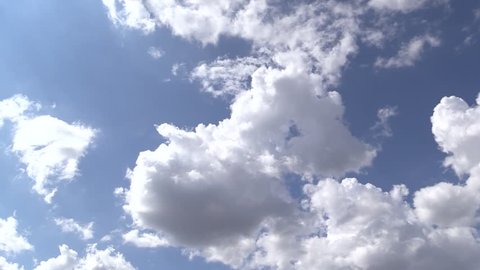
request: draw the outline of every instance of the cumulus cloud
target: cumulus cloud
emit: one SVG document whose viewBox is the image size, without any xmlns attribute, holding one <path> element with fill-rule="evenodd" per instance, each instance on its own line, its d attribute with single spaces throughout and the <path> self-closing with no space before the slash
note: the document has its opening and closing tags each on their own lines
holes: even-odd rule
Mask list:
<svg viewBox="0 0 480 270">
<path fill-rule="evenodd" d="M 157 230 L 173 243 L 200 246 L 220 244 L 254 234 L 262 222 L 270 218 L 288 215 L 292 206 L 292 201 L 281 179 L 282 174 L 288 172 L 297 173 L 307 178 L 317 175 L 340 175 L 350 171 L 358 171 L 361 167 L 369 165 L 376 151 L 352 136 L 342 121 L 343 111 L 339 94 L 335 92 L 321 93 L 317 86 L 318 77 L 306 75 L 295 70 L 280 70 L 262 68 L 253 73 L 252 89 L 239 94 L 231 107 L 231 116 L 216 125 L 199 125 L 192 131 L 183 130 L 169 124 L 161 124 L 156 130 L 168 140 L 154 151 L 142 152 L 130 176 L 131 186 L 127 192 L 125 209 L 130 213 L 138 225 Z M 339 138 L 339 145 L 331 142 L 332 137 Z"/>
<path fill-rule="evenodd" d="M 60 182 L 72 180 L 78 174 L 78 165 L 79 161 L 85 154 L 88 147 L 92 142 L 96 132 L 96 130 L 78 123 L 71 124 L 49 115 L 35 115 L 40 106 L 30 101 L 26 96 L 17 95 L 13 97 L 0 102 L 0 123 L 6 120 L 10 121 L 14 124 L 13 131 L 13 141 L 11 147 L 11 151 L 16 154 L 24 165 L 26 173 L 34 182 L 33 190 L 44 197 L 45 201 L 49 203 L 57 190 L 57 186 Z"/>
<path fill-rule="evenodd" d="M 426 47 L 438 47 L 440 44 L 440 40 L 436 37 L 429 35 L 422 36 L 418 36 L 414 38 L 408 43 L 403 45 L 395 56 L 388 58 L 377 58 L 375 65 L 376 67 L 385 68 L 399 68 L 413 66 L 421 57 Z"/>
<path fill-rule="evenodd" d="M 135 269 L 130 262 L 126 261 L 123 255 L 117 252 L 111 247 L 109 247 L 103 250 L 97 249 L 96 245 L 92 245 L 87 248 L 85 256 L 80 258 L 75 250 L 71 249 L 66 245 L 59 246 L 60 255 L 41 262 L 33 270 L 62 270 L 66 269 L 79 270 L 89 270 L 93 269 L 104 270 L 133 270 Z"/>
<path fill-rule="evenodd" d="M 451 167 L 459 174 L 463 174 L 471 172 L 473 168 L 477 166 L 480 162 L 480 152 L 476 151 L 480 145 L 479 136 L 480 138 L 480 96 L 476 101 L 477 105 L 470 107 L 463 99 L 453 96 L 443 98 L 439 104 L 435 107 L 434 112 L 431 118 L 432 124 L 432 131 L 437 142 L 441 150 L 449 155 L 446 159 L 444 164 Z"/>
<path fill-rule="evenodd" d="M 83 225 L 78 223 L 73 219 L 69 218 L 55 218 L 54 221 L 56 225 L 60 227 L 63 232 L 75 233 L 81 237 L 81 239 L 86 240 L 92 239 L 94 234 L 93 229 L 93 222 L 88 223 Z"/>
<path fill-rule="evenodd" d="M 155 234 L 151 233 L 138 232 L 140 231 L 136 229 L 123 234 L 122 236 L 124 243 L 127 243 L 132 244 L 138 247 L 147 248 L 154 248 L 168 246 L 169 244 L 167 240 L 159 237 Z"/>
<path fill-rule="evenodd" d="M 340 182 L 328 179 L 321 181 L 317 184 L 304 186 L 307 198 L 304 203 L 307 211 L 313 215 L 313 221 L 306 226 L 302 224 L 284 234 L 281 230 L 273 230 L 262 235 L 257 242 L 259 250 L 255 253 L 251 268 L 258 269 L 261 265 L 279 269 L 393 269 L 475 269 L 480 261 L 477 255 L 480 249 L 475 229 L 467 227 L 434 228 L 425 224 L 415 216 L 414 211 L 404 199 L 408 192 L 404 186 L 396 186 L 388 193 L 370 184 L 361 184 L 355 179 L 345 179 Z"/>
<path fill-rule="evenodd" d="M 344 110 L 340 93 L 326 90 L 337 82 L 343 69 L 357 49 L 357 40 L 368 36 L 372 40 L 382 40 L 382 34 L 375 27 L 364 29 L 361 18 L 377 11 L 386 20 L 391 12 L 406 12 L 443 1 L 335 1 L 297 2 L 279 7 L 274 2 L 238 0 L 234 1 L 160 1 L 148 0 L 141 3 L 156 26 L 167 26 L 176 35 L 205 44 L 216 43 L 221 35 L 237 36 L 252 42 L 252 56 L 235 59 L 221 59 L 198 65 L 190 77 L 200 81 L 204 91 L 219 95 L 231 95 L 230 116 L 216 124 L 201 124 L 190 130 L 166 123 L 157 126 L 157 132 L 166 139 L 156 150 L 140 152 L 135 166 L 128 175 L 130 187 L 119 191 L 125 201 L 124 209 L 132 218 L 136 229 L 125 234 L 124 240 L 143 247 L 161 246 L 158 242 L 183 248 L 186 254 L 224 263 L 236 269 L 334 269 L 351 270 L 399 269 L 406 270 L 441 269 L 475 270 L 480 263 L 478 255 L 480 248 L 477 229 L 480 179 L 480 157 L 473 150 L 479 141 L 476 105 L 474 109 L 454 98 L 441 101 L 432 115 L 433 132 L 441 149 L 450 155 L 445 162 L 459 173 L 469 175 L 465 184 L 441 183 L 421 189 L 413 194 L 413 204 L 405 197 L 410 193 L 405 185 L 396 185 L 389 192 L 353 178 L 341 179 L 347 172 L 357 172 L 370 164 L 378 151 L 352 135 L 343 119 Z M 417 36 L 402 47 L 396 56 L 386 59 L 380 57 L 375 65 L 386 68 L 411 66 L 419 59 L 425 48 L 439 46 L 440 41 L 431 35 Z M 294 198 L 284 181 L 287 174 L 303 180 L 303 195 Z M 141 1 L 119 0 L 114 8 L 118 23 L 129 20 L 127 2 L 135 2 L 137 6 Z M 388 107 L 378 112 L 379 124 L 390 135 L 388 120 L 396 111 Z M 156 234 L 144 233 L 143 229 L 153 230 Z"/>
<path fill-rule="evenodd" d="M 448 155 L 444 162 L 445 166 L 451 166 L 457 174 L 469 176 L 465 184 L 454 184 L 442 182 L 433 186 L 424 188 L 416 193 L 415 203 L 419 217 L 426 222 L 440 226 L 476 226 L 479 220 L 478 212 L 480 208 L 480 156 L 477 150 L 480 145 L 480 98 L 476 99 L 477 104 L 471 107 L 462 99 L 454 96 L 443 98 L 435 108 L 431 118 L 432 124 L 432 131 L 440 149 Z"/>
<path fill-rule="evenodd" d="M 0 256 L 0 269 L 5 270 L 23 270 L 24 268 L 15 263 L 11 263 L 6 260 L 5 258 Z"/>
<path fill-rule="evenodd" d="M 17 220 L 13 217 L 9 217 L 5 219 L 0 219 L 0 250 L 8 254 L 15 254 L 19 253 L 23 251 L 33 250 L 33 247 L 28 241 L 25 237 L 18 233 L 17 228 L 18 224 Z"/>
</svg>

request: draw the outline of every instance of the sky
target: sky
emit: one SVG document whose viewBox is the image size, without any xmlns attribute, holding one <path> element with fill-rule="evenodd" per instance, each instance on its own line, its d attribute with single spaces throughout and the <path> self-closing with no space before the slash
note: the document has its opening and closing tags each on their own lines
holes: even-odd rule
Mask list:
<svg viewBox="0 0 480 270">
<path fill-rule="evenodd" d="M 476 270 L 480 262 L 480 76 L 480 2 L 472 0 L 227 0 L 123 0 L 43 1 L 21 0 L 0 2 L 0 244 L 0 270 L 220 269 L 241 269 L 410 270 L 443 269 Z"/>
</svg>

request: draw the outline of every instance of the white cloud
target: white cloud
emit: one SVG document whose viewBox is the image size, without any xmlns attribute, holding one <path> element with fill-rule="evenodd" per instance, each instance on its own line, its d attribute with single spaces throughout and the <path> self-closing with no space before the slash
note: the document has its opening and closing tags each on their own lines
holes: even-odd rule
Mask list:
<svg viewBox="0 0 480 270">
<path fill-rule="evenodd" d="M 0 256 L 0 269 L 5 270 L 24 270 L 23 266 L 19 266 L 19 265 L 15 263 L 11 263 L 6 260 L 5 258 Z"/>
<path fill-rule="evenodd" d="M 93 229 L 93 222 L 87 223 L 89 224 L 82 225 L 78 223 L 73 219 L 69 218 L 70 219 L 64 218 L 55 218 L 54 220 L 56 224 L 56 225 L 61 226 L 60 227 L 63 232 L 67 232 L 74 233 L 80 236 L 82 240 L 87 240 L 92 239 L 94 234 Z"/>
<path fill-rule="evenodd" d="M 138 232 L 140 231 L 136 229 L 128 232 L 122 235 L 122 236 L 124 243 L 127 243 L 132 244 L 138 247 L 145 248 L 154 248 L 168 246 L 169 244 L 167 240 L 162 238 L 158 237 L 158 235 L 151 233 L 144 233 Z"/>
<path fill-rule="evenodd" d="M 479 136 L 480 138 L 480 97 L 476 99 L 477 105 L 470 107 L 463 99 L 456 97 L 446 97 L 435 107 L 433 116 L 431 117 L 432 125 L 432 131 L 438 144 L 443 152 L 449 154 L 444 163 L 446 166 L 450 166 L 459 174 L 463 174 L 471 172 L 480 162 L 480 152 L 476 150 L 479 149 L 480 145 Z"/>
<path fill-rule="evenodd" d="M 32 102 L 25 96 L 17 95 L 13 97 L 0 102 L 0 123 L 6 120 L 10 121 L 14 124 L 13 131 L 13 142 L 11 146 L 11 151 L 17 155 L 22 163 L 26 166 L 25 170 L 28 176 L 33 179 L 35 183 L 33 187 L 34 191 L 43 196 L 46 202 L 50 203 L 57 189 L 56 187 L 60 182 L 72 180 L 78 174 L 78 165 L 79 161 L 85 154 L 88 147 L 92 142 L 96 132 L 96 130 L 78 123 L 69 124 L 59 119 L 49 115 L 35 115 L 32 111 L 33 108 L 39 109 L 39 105 Z"/>
<path fill-rule="evenodd" d="M 351 135 L 342 122 L 343 110 L 339 94 L 335 92 L 322 93 L 317 86 L 318 77 L 306 75 L 295 70 L 282 70 L 261 68 L 253 74 L 252 89 L 239 94 L 231 107 L 232 115 L 217 125 L 198 125 L 194 131 L 186 131 L 168 124 L 158 126 L 158 132 L 167 139 L 166 143 L 159 146 L 157 150 L 142 152 L 130 176 L 131 186 L 127 193 L 125 209 L 130 213 L 139 226 L 156 230 L 172 244 L 202 246 L 231 244 L 238 239 L 255 234 L 261 224 L 271 218 L 289 215 L 293 205 L 290 197 L 281 179 L 282 174 L 288 172 L 297 173 L 307 178 L 317 175 L 341 175 L 349 171 L 356 171 L 369 164 L 375 155 L 375 151 Z M 331 141 L 333 137 L 338 139 L 338 144 Z"/>
<path fill-rule="evenodd" d="M 377 151 L 353 136 L 343 121 L 343 107 L 340 94 L 325 90 L 337 82 L 351 55 L 357 52 L 357 38 L 363 38 L 377 44 L 386 38 L 376 27 L 364 29 L 361 18 L 377 11 L 385 26 L 392 11 L 408 12 L 440 1 L 368 1 L 340 1 L 295 2 L 281 10 L 270 1 L 209 1 L 199 0 L 177 1 L 158 1 L 148 0 L 143 2 L 149 17 L 159 26 L 168 26 L 176 35 L 203 43 L 215 43 L 221 35 L 237 36 L 252 42 L 252 56 L 266 55 L 267 62 L 258 58 L 222 59 L 197 66 L 191 77 L 200 81 L 205 91 L 218 95 L 227 93 L 233 95 L 230 116 L 217 124 L 199 125 L 192 130 L 181 129 L 171 124 L 161 124 L 156 129 L 167 140 L 155 150 L 140 153 L 136 165 L 129 174 L 130 188 L 116 193 L 126 195 L 124 208 L 132 217 L 136 230 L 126 234 L 146 246 L 155 246 L 158 239 L 180 247 L 190 256 L 202 256 L 208 261 L 219 261 L 238 269 L 370 269 L 400 269 L 404 270 L 449 269 L 475 270 L 480 263 L 480 244 L 477 231 L 480 179 L 480 157 L 473 150 L 479 141 L 476 110 L 458 102 L 442 101 L 432 117 L 434 135 L 443 151 L 450 153 L 445 164 L 453 166 L 457 173 L 470 175 L 466 184 L 441 183 L 415 192 L 412 205 L 406 198 L 409 189 L 402 185 L 396 186 L 389 192 L 351 178 L 338 181 L 331 179 L 318 180 L 327 176 L 341 177 L 348 172 L 357 172 L 372 162 Z M 378 58 L 377 66 L 388 68 L 410 66 L 417 61 L 427 46 L 440 46 L 438 38 L 426 34 L 415 38 L 401 48 L 397 55 L 388 59 Z M 306 181 L 301 203 L 292 198 L 284 181 L 285 174 L 294 174 Z M 388 120 L 396 111 L 388 108 L 378 112 L 379 125 L 388 132 Z M 156 235 L 141 235 L 140 229 L 152 229 Z M 453 126 L 452 131 L 441 128 Z M 122 4 L 130 0 L 118 0 Z"/>
<path fill-rule="evenodd" d="M 375 135 L 377 136 L 390 137 L 394 134 L 393 133 L 390 126 L 390 119 L 398 114 L 398 111 L 396 107 L 393 107 L 387 106 L 382 108 L 377 111 L 377 116 L 378 120 L 372 128 L 373 131 L 377 132 Z"/>
<path fill-rule="evenodd" d="M 153 59 L 160 59 L 165 53 L 161 48 L 157 47 L 149 47 L 149 50 L 148 48 L 147 52 Z"/>
<path fill-rule="evenodd" d="M 414 200 L 418 216 L 426 222 L 440 226 L 476 226 L 479 221 L 478 211 L 480 210 L 480 155 L 477 150 L 480 146 L 480 98 L 477 98 L 477 104 L 471 107 L 463 100 L 457 97 L 444 97 L 436 107 L 431 118 L 434 137 L 443 152 L 449 154 L 445 160 L 445 166 L 451 166 L 457 174 L 462 175 L 466 174 L 470 176 L 465 184 L 440 183 L 423 189 L 417 192 Z"/>
<path fill-rule="evenodd" d="M 6 252 L 8 254 L 16 254 L 22 252 L 22 251 L 33 250 L 33 247 L 24 236 L 20 235 L 17 230 L 18 225 L 17 220 L 13 217 L 9 217 L 5 219 L 0 219 L 0 251 Z"/>
<path fill-rule="evenodd" d="M 16 95 L 10 98 L 0 101 L 0 129 L 6 120 L 13 121 L 15 122 L 20 120 L 26 111 L 34 107 L 39 108 L 40 105 L 34 103 L 28 100 L 28 98 L 22 95 Z"/>
<path fill-rule="evenodd" d="M 448 0 L 370 0 L 368 4 L 375 8 L 393 11 L 409 12 L 426 6 L 427 5 L 431 5 L 440 4 L 448 2 Z"/>
<path fill-rule="evenodd" d="M 180 76 L 185 74 L 186 72 L 185 63 L 176 63 L 172 65 L 171 72 L 173 76 Z"/>
<path fill-rule="evenodd" d="M 377 58 L 375 65 L 376 67 L 387 68 L 399 68 L 412 66 L 421 58 L 422 54 L 427 46 L 434 47 L 440 46 L 440 40 L 436 37 L 429 35 L 425 35 L 423 36 L 418 36 L 414 38 L 407 44 L 403 45 L 395 56 L 388 58 Z"/>
<path fill-rule="evenodd" d="M 129 0 L 120 2 L 116 0 L 102 0 L 103 4 L 107 9 L 110 20 L 116 24 L 126 26 L 131 28 L 140 29 L 147 33 L 152 32 L 155 28 L 155 24 L 154 20 L 150 19 L 150 15 L 148 11 L 144 5 L 143 5 L 141 0 Z"/>
<path fill-rule="evenodd" d="M 229 95 L 234 96 L 240 92 L 246 90 L 250 87 L 249 83 L 251 79 L 251 75 L 266 61 L 253 57 L 244 57 L 246 58 L 230 59 L 218 59 L 211 63 L 203 63 L 197 66 L 192 72 L 191 79 L 200 81 L 203 91 L 210 93 L 214 96 L 218 96 Z"/>
<path fill-rule="evenodd" d="M 60 255 L 56 257 L 48 259 L 48 260 L 40 262 L 33 270 L 62 270 L 71 269 L 73 270 L 78 260 L 78 253 L 70 248 L 66 245 L 60 245 L 59 248 Z"/>
<path fill-rule="evenodd" d="M 33 270 L 62 270 L 66 269 L 79 270 L 90 270 L 94 269 L 103 270 L 134 270 L 135 268 L 127 261 L 125 259 L 123 255 L 115 251 L 113 248 L 109 247 L 103 250 L 97 249 L 96 245 L 92 245 L 87 248 L 85 257 L 78 258 L 78 253 L 70 248 L 66 245 L 59 246 L 60 254 L 59 256 L 40 262 Z"/>
</svg>

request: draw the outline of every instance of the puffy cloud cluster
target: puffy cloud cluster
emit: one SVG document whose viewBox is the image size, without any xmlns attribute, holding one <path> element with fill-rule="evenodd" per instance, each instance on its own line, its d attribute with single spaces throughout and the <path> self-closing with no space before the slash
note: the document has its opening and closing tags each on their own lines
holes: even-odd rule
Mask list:
<svg viewBox="0 0 480 270">
<path fill-rule="evenodd" d="M 480 208 L 480 156 L 477 150 L 480 145 L 480 97 L 476 101 L 477 105 L 470 107 L 463 99 L 456 97 L 445 97 L 435 108 L 431 118 L 432 124 L 432 131 L 441 150 L 450 155 L 445 160 L 444 164 L 453 168 L 458 175 L 469 175 L 465 184 L 440 183 L 423 189 L 417 192 L 415 200 L 418 216 L 426 222 L 440 226 L 476 226 L 479 220 L 478 212 Z"/>
<path fill-rule="evenodd" d="M 103 270 L 134 270 L 135 268 L 127 261 L 125 259 L 123 255 L 117 252 L 111 247 L 102 250 L 97 248 L 96 245 L 92 245 L 87 248 L 85 256 L 80 258 L 75 250 L 71 249 L 66 245 L 59 246 L 60 255 L 41 262 L 33 270 L 63 270 L 67 269 L 78 270 L 90 270 L 94 269 Z"/>
<path fill-rule="evenodd" d="M 348 172 L 356 172 L 371 164 L 377 150 L 352 135 L 343 121 L 344 108 L 339 93 L 325 90 L 337 81 L 350 56 L 356 52 L 358 39 L 381 40 L 382 34 L 374 23 L 365 29 L 362 19 L 363 15 L 390 16 L 390 12 L 407 12 L 446 1 L 375 1 L 299 1 L 291 4 L 272 1 L 214 1 L 192 0 L 145 1 L 121 0 L 107 5 L 111 17 L 117 23 L 151 32 L 156 26 L 167 26 L 177 35 L 204 43 L 215 43 L 221 35 L 237 36 L 252 41 L 253 56 L 235 59 L 218 59 L 211 63 L 202 63 L 193 71 L 192 78 L 200 81 L 203 89 L 216 95 L 233 94 L 230 116 L 217 124 L 199 125 L 192 130 L 181 129 L 171 124 L 160 124 L 156 130 L 167 140 L 155 150 L 140 153 L 135 166 L 129 173 L 130 187 L 122 191 L 125 196 L 124 210 L 130 214 L 137 229 L 125 234 L 124 241 L 145 247 L 169 245 L 182 247 L 190 256 L 202 256 L 209 261 L 219 261 L 238 269 L 326 269 L 330 270 L 421 269 L 452 269 L 475 270 L 479 264 L 480 244 L 476 227 L 479 207 L 480 156 L 475 149 L 480 142 L 478 106 L 471 108 L 459 98 L 444 98 L 436 108 L 432 117 L 433 133 L 441 149 L 450 155 L 444 163 L 460 174 L 469 174 L 466 184 L 440 183 L 414 192 L 412 204 L 406 198 L 409 189 L 402 185 L 395 186 L 388 193 L 370 184 L 364 184 L 353 178 L 336 181 Z M 436 37 L 425 35 L 416 37 L 402 47 L 396 56 L 387 59 L 379 58 L 375 65 L 386 68 L 412 66 L 427 46 L 439 46 L 440 42 Z M 294 197 L 285 180 L 289 174 L 304 180 L 301 198 Z M 389 108 L 379 112 L 379 126 L 389 134 L 388 119 L 396 113 Z M 151 229 L 158 234 L 141 233 L 141 229 Z"/>
<path fill-rule="evenodd" d="M 9 120 L 14 124 L 13 131 L 13 141 L 11 147 L 11 151 L 16 154 L 24 165 L 26 173 L 34 182 L 33 190 L 44 197 L 45 201 L 50 203 L 57 189 L 57 185 L 63 181 L 68 181 L 74 178 L 77 174 L 79 161 L 85 154 L 88 147 L 92 143 L 96 130 L 78 123 L 71 124 L 49 115 L 36 115 L 34 112 L 40 108 L 40 105 L 32 102 L 26 97 L 21 95 L 17 95 L 7 99 L 0 101 L 0 126 L 5 120 Z"/>
<path fill-rule="evenodd" d="M 259 225 L 273 218 L 291 216 L 294 205 L 281 176 L 286 173 L 296 173 L 309 180 L 315 175 L 341 175 L 349 171 L 356 171 L 370 163 L 376 151 L 352 136 L 342 121 L 343 111 L 340 96 L 335 92 L 322 93 L 316 84 L 320 78 L 290 69 L 281 70 L 262 68 L 253 73 L 251 90 L 240 93 L 231 107 L 231 116 L 216 125 L 198 125 L 193 131 L 183 130 L 169 124 L 158 125 L 158 132 L 168 140 L 154 151 L 141 152 L 137 164 L 129 176 L 132 184 L 127 192 L 125 209 L 131 214 L 137 225 L 160 231 L 171 243 L 195 247 L 226 246 L 258 233 Z M 339 144 L 331 141 L 333 137 L 338 138 Z"/>
</svg>

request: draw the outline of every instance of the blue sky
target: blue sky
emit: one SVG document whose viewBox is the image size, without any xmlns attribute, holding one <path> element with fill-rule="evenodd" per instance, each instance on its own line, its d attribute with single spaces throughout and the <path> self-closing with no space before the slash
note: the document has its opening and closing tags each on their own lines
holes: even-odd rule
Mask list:
<svg viewBox="0 0 480 270">
<path fill-rule="evenodd" d="M 480 147 L 480 110 L 478 105 L 480 58 L 480 6 L 476 1 L 404 0 L 299 1 L 292 4 L 282 1 L 125 0 L 37 1 L 19 0 L 0 3 L 0 141 L 0 236 L 0 265 L 0 269 L 230 269 L 476 269 L 480 244 L 477 234 L 480 194 L 476 184 L 480 179 L 480 156 L 474 151 Z"/>
</svg>

